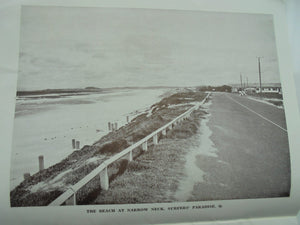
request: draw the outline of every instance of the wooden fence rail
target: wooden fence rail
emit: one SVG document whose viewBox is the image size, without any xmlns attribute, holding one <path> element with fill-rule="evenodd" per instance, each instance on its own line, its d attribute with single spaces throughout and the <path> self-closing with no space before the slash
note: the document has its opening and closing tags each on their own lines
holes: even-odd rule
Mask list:
<svg viewBox="0 0 300 225">
<path fill-rule="evenodd" d="M 141 146 L 144 151 L 147 151 L 147 146 L 148 140 L 153 139 L 153 143 L 156 144 L 158 143 L 158 134 L 162 131 L 162 135 L 166 135 L 166 131 L 172 129 L 173 125 L 175 125 L 185 119 L 189 117 L 193 111 L 199 108 L 206 100 L 210 94 L 209 92 L 204 99 L 199 103 L 194 106 L 165 125 L 158 129 L 153 132 L 134 144 L 125 149 L 121 152 L 117 154 L 103 162 L 96 168 L 83 178 L 75 184 L 62 194 L 59 197 L 49 204 L 49 206 L 58 206 L 63 204 L 70 205 L 76 205 L 76 195 L 77 191 L 81 189 L 84 186 L 90 181 L 97 176 L 99 176 L 101 189 L 107 190 L 109 187 L 109 179 L 107 170 L 108 166 L 124 156 L 126 156 L 129 161 L 132 161 L 132 151 L 137 148 Z"/>
</svg>

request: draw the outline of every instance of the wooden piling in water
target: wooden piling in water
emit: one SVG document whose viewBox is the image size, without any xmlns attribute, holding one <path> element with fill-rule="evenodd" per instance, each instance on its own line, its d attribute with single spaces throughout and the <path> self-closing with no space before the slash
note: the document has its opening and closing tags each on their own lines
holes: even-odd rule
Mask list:
<svg viewBox="0 0 300 225">
<path fill-rule="evenodd" d="M 75 139 L 72 139 L 72 148 L 75 149 Z"/>
<path fill-rule="evenodd" d="M 112 129 L 111 122 L 108 122 L 108 130 L 111 131 Z"/>
<path fill-rule="evenodd" d="M 44 168 L 44 157 L 45 156 L 41 155 L 37 158 L 39 158 L 39 171 L 42 171 Z"/>
<path fill-rule="evenodd" d="M 80 141 L 76 141 L 76 149 L 80 149 Z"/>
<path fill-rule="evenodd" d="M 114 123 L 111 123 L 111 131 L 115 131 Z"/>
</svg>

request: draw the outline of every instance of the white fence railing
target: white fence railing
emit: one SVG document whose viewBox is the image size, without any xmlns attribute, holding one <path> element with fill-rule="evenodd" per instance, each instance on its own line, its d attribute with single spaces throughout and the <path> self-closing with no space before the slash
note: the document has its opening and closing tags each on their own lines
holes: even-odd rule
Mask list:
<svg viewBox="0 0 300 225">
<path fill-rule="evenodd" d="M 153 144 L 158 144 L 158 135 L 161 131 L 163 136 L 167 134 L 166 133 L 167 129 L 171 130 L 173 126 L 185 119 L 189 117 L 192 112 L 197 109 L 204 103 L 210 94 L 209 92 L 204 99 L 199 103 L 194 106 L 165 125 L 158 129 L 153 132 L 134 144 L 125 149 L 121 152 L 117 154 L 103 162 L 86 176 L 79 181 L 62 194 L 59 197 L 49 204 L 49 206 L 58 206 L 64 203 L 67 205 L 76 205 L 76 192 L 84 186 L 90 181 L 94 178 L 99 175 L 101 189 L 108 190 L 109 186 L 109 180 L 108 173 L 107 169 L 109 165 L 113 163 L 119 159 L 125 156 L 127 157 L 129 161 L 132 161 L 132 151 L 138 147 L 142 146 L 142 149 L 147 152 L 148 140 L 153 139 Z"/>
</svg>

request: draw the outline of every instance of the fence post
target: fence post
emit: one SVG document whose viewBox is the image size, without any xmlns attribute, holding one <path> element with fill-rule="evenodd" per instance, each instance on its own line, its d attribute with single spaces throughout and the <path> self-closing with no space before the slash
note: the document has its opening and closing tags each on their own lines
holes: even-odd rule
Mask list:
<svg viewBox="0 0 300 225">
<path fill-rule="evenodd" d="M 75 149 L 75 139 L 72 139 L 72 148 Z"/>
<path fill-rule="evenodd" d="M 158 143 L 158 137 L 156 133 L 153 137 L 153 141 L 154 145 L 157 145 Z"/>
<path fill-rule="evenodd" d="M 41 155 L 37 158 L 39 158 L 39 171 L 42 171 L 44 168 L 44 157 L 45 156 Z"/>
<path fill-rule="evenodd" d="M 172 130 L 172 125 L 173 124 L 169 125 L 168 129 L 171 130 Z"/>
<path fill-rule="evenodd" d="M 109 186 L 109 180 L 108 176 L 107 167 L 104 168 L 106 169 L 103 169 L 100 173 L 100 183 L 101 189 L 106 190 L 108 190 Z"/>
<path fill-rule="evenodd" d="M 163 134 L 165 137 L 166 133 L 166 129 L 165 128 L 162 132 L 162 136 Z"/>
<path fill-rule="evenodd" d="M 129 163 L 130 162 L 133 160 L 132 154 L 132 151 L 130 151 L 127 155 Z"/>
<path fill-rule="evenodd" d="M 76 194 L 74 191 L 74 193 L 70 198 L 65 201 L 65 204 L 68 205 L 76 205 Z"/>
<path fill-rule="evenodd" d="M 147 151 L 148 150 L 147 141 L 143 143 L 142 146 L 143 151 Z"/>
</svg>

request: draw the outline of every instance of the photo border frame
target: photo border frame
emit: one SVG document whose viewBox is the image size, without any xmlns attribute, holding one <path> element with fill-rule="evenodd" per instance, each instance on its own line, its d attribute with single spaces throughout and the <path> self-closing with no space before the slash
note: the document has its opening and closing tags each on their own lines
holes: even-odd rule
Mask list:
<svg viewBox="0 0 300 225">
<path fill-rule="evenodd" d="M 1 137 L 1 148 L 0 167 L 2 182 L 1 186 L 2 191 L 0 195 L 1 200 L 0 205 L 1 214 L 5 215 L 4 221 L 8 221 L 13 224 L 21 223 L 25 224 L 54 223 L 64 224 L 68 223 L 77 224 L 134 224 L 177 223 L 201 221 L 230 220 L 236 219 L 281 216 L 295 216 L 300 208 L 300 166 L 298 162 L 300 156 L 299 145 L 300 121 L 294 79 L 292 71 L 291 55 L 288 42 L 286 13 L 284 0 L 254 0 L 250 1 L 242 0 L 200 0 L 196 1 L 190 0 L 183 1 L 179 0 L 138 0 L 124 1 L 120 0 L 104 1 L 54 0 L 29 0 L 27 1 L 8 1 L 0 7 L 1 32 L 0 43 L 1 50 L 0 57 L 1 64 L 0 69 L 1 82 L 0 86 L 1 94 L 0 100 L 4 107 L 1 107 L 0 131 Z M 211 11 L 218 12 L 272 14 L 274 21 L 274 27 L 281 80 L 289 139 L 291 162 L 291 179 L 292 183 L 290 197 L 286 198 L 252 199 L 195 202 L 124 205 L 103 205 L 51 207 L 10 207 L 9 190 L 10 159 L 16 90 L 18 67 L 20 19 L 21 5 L 80 7 L 138 8 Z M 195 210 L 182 210 L 112 213 L 99 213 L 99 209 L 113 208 L 117 209 L 129 209 L 146 207 L 150 209 L 157 206 L 166 208 L 171 207 L 191 206 L 196 204 L 201 205 L 208 205 L 213 204 L 220 207 Z M 86 211 L 95 209 L 97 213 L 90 214 Z"/>
</svg>

